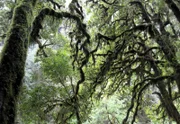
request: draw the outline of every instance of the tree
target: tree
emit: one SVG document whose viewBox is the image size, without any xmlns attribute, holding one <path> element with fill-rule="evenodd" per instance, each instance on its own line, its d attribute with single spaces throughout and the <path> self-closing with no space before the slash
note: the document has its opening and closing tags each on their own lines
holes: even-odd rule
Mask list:
<svg viewBox="0 0 180 124">
<path fill-rule="evenodd" d="M 17 6 L 14 8 L 12 20 L 11 25 L 7 34 L 5 41 L 5 45 L 2 52 L 0 63 L 0 95 L 1 93 L 0 100 L 0 122 L 3 124 L 13 124 L 15 120 L 16 104 L 22 83 L 22 79 L 24 75 L 24 68 L 26 57 L 27 50 L 28 46 L 28 42 L 32 42 L 33 41 L 38 43 L 40 48 L 43 49 L 43 48 L 42 44 L 38 41 L 39 33 L 40 29 L 42 29 L 42 23 L 46 15 L 47 15 L 61 19 L 65 17 L 65 18 L 69 18 L 75 20 L 77 24 L 77 28 L 81 33 L 87 37 L 87 43 L 89 39 L 89 36 L 86 31 L 85 26 L 78 17 L 69 13 L 63 12 L 55 12 L 53 9 L 49 8 L 45 8 L 40 11 L 39 15 L 36 16 L 35 19 L 31 18 L 33 13 L 35 13 L 35 7 L 38 1 L 36 0 L 23 0 L 17 2 Z M 61 7 L 60 5 L 55 2 L 51 0 L 47 2 L 51 2 L 55 7 Z M 85 49 L 85 44 L 84 43 L 81 47 Z"/>
<path fill-rule="evenodd" d="M 180 116 L 177 108 L 173 102 L 177 99 L 177 96 L 173 94 L 180 94 L 178 93 L 173 93 L 172 87 L 174 87 L 175 83 L 178 88 L 179 86 L 179 81 L 178 77 L 179 73 L 179 63 L 177 59 L 176 54 L 175 43 L 171 42 L 174 40 L 178 41 L 177 32 L 169 18 L 173 18 L 170 14 L 169 9 L 165 5 L 164 1 L 153 1 L 153 3 L 144 1 L 124 1 L 119 2 L 117 1 L 109 2 L 102 0 L 102 2 L 96 2 L 95 7 L 99 8 L 98 10 L 102 13 L 102 17 L 106 20 L 102 20 L 102 24 L 98 27 L 99 32 L 97 36 L 100 41 L 97 47 L 101 46 L 102 42 L 103 43 L 108 45 L 102 45 L 105 50 L 108 46 L 112 47 L 102 53 L 97 52 L 93 55 L 96 57 L 101 56 L 105 58 L 104 62 L 100 65 L 100 70 L 96 79 L 95 78 L 94 88 L 98 85 L 102 85 L 104 81 L 110 79 L 110 77 L 115 78 L 115 82 L 110 85 L 110 87 L 114 87 L 114 91 L 118 90 L 126 85 L 133 88 L 132 92 L 133 92 L 131 104 L 127 113 L 127 115 L 123 122 L 125 124 L 127 120 L 131 111 L 134 111 L 132 123 L 135 122 L 138 111 L 141 107 L 142 102 L 139 102 L 144 99 L 143 94 L 150 86 L 154 86 L 158 88 L 157 93 L 155 90 L 154 93 L 159 97 L 167 115 L 178 123 L 179 123 Z M 178 12 L 178 8 L 174 2 L 175 9 L 172 5 L 172 1 L 165 1 L 172 10 L 176 16 Z M 168 69 L 170 74 L 164 72 Z M 152 5 L 156 5 L 159 7 L 156 8 Z M 168 27 L 166 26 L 170 26 L 170 32 Z M 95 3 L 95 1 L 90 2 Z"/>
<path fill-rule="evenodd" d="M 15 110 L 16 112 L 15 106 L 18 94 L 20 89 L 21 83 L 24 73 L 24 66 L 26 57 L 26 53 L 28 44 L 28 27 L 30 26 L 30 22 L 27 22 L 30 20 L 27 20 L 27 16 L 29 16 L 29 10 L 31 14 L 31 10 L 35 3 L 35 1 L 28 2 L 22 3 L 15 8 L 13 17 L 10 29 L 6 37 L 6 44 L 3 50 L 1 58 L 0 69 L 1 70 L 0 75 L 0 81 L 1 79 L 0 86 L 1 86 L 0 93 L 1 94 L 0 99 L 0 105 L 1 103 L 0 110 L 0 120 L 3 124 L 10 123 L 14 124 L 15 114 Z M 24 9 L 27 8 L 28 10 Z"/>
</svg>

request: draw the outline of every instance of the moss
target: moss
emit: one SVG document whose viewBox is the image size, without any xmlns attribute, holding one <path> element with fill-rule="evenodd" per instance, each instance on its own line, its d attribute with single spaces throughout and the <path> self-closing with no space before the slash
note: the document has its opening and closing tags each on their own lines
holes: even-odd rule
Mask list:
<svg viewBox="0 0 180 124">
<path fill-rule="evenodd" d="M 5 40 L 5 45 L 1 54 L 0 65 L 0 102 L 2 105 L 0 109 L 0 122 L 3 124 L 13 124 L 15 119 L 16 103 L 17 98 L 20 91 L 20 88 L 22 84 L 22 79 L 24 75 L 24 69 L 26 57 L 28 40 L 29 30 L 28 30 L 30 26 L 32 20 L 28 20 L 30 19 L 27 17 L 31 17 L 32 6 L 34 1 L 26 0 L 25 0 L 15 8 L 13 15 L 13 20 L 11 24 L 10 29 L 7 34 L 7 36 Z"/>
</svg>

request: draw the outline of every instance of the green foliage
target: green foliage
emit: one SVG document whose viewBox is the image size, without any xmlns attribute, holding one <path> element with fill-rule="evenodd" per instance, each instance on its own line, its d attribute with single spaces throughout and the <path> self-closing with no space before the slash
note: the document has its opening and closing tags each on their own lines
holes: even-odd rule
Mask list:
<svg viewBox="0 0 180 124">
<path fill-rule="evenodd" d="M 70 65 L 71 63 L 70 58 L 68 54 L 67 52 L 66 54 L 66 51 L 59 50 L 58 52 L 57 50 L 57 53 L 52 54 L 50 57 L 42 59 L 42 68 L 45 74 L 45 76 L 46 76 L 56 82 L 58 82 L 58 80 L 60 80 L 64 81 L 68 76 L 72 76 L 73 72 L 72 71 L 72 66 Z"/>
<path fill-rule="evenodd" d="M 58 93 L 58 88 L 57 88 L 53 86 L 48 85 L 48 86 L 44 84 L 38 84 L 31 90 L 24 89 L 20 99 L 22 99 L 22 100 L 19 104 L 19 111 L 20 121 L 24 124 L 38 123 L 41 122 L 42 124 L 49 121 L 48 118 L 49 115 L 45 112 L 47 106 L 49 102 L 55 98 Z"/>
<path fill-rule="evenodd" d="M 12 19 L 12 15 L 13 13 L 12 11 L 15 5 L 12 1 L 1 1 L 0 4 L 0 36 L 1 40 L 5 40 L 4 39 L 6 35 L 6 33 L 9 27 L 11 19 Z M 4 9 L 5 8 L 7 9 Z"/>
<path fill-rule="evenodd" d="M 32 82 L 38 80 L 42 82 L 39 82 L 30 89 L 25 88 L 23 91 L 24 94 L 22 95 L 20 99 L 22 100 L 19 105 L 19 111 L 20 120 L 25 124 L 34 123 L 38 122 L 45 123 L 53 121 L 53 123 L 58 122 L 61 120 L 65 119 L 66 117 L 70 115 L 73 110 L 72 106 L 71 105 L 67 105 L 66 100 L 68 101 L 69 100 L 71 96 L 70 92 L 72 91 L 72 87 L 70 82 L 70 78 L 76 75 L 73 71 L 71 64 L 69 52 L 64 50 L 63 49 L 58 51 L 50 49 L 45 50 L 47 51 L 50 56 L 46 58 L 42 58 L 41 61 L 41 71 L 40 69 L 38 73 L 42 73 L 42 75 L 36 74 L 31 78 Z M 45 77 L 47 78 L 42 78 L 41 76 Z M 75 76 L 74 79 L 76 78 Z M 63 106 L 61 105 L 64 104 Z"/>
<path fill-rule="evenodd" d="M 118 96 L 114 95 L 113 96 L 108 98 L 104 98 L 100 101 L 95 102 L 91 113 L 90 116 L 90 118 L 83 124 L 95 124 L 100 123 L 98 124 L 110 123 L 117 124 L 121 123 L 125 115 L 125 105 L 123 101 L 119 100 Z"/>
</svg>

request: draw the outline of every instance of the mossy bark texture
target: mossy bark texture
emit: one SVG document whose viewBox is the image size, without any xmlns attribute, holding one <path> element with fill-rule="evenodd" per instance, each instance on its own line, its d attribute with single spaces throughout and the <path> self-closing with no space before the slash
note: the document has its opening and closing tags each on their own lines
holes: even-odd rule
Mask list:
<svg viewBox="0 0 180 124">
<path fill-rule="evenodd" d="M 5 45 L 1 54 L 0 65 L 0 123 L 3 124 L 14 124 L 15 122 L 16 108 L 16 103 L 20 89 L 22 82 L 22 81 L 24 74 L 24 69 L 26 57 L 28 43 L 28 39 L 30 23 L 31 20 L 28 20 L 28 18 L 32 12 L 32 7 L 35 1 L 33 0 L 21 0 L 23 1 L 18 1 L 21 2 L 14 10 L 12 22 L 5 41 Z"/>
</svg>

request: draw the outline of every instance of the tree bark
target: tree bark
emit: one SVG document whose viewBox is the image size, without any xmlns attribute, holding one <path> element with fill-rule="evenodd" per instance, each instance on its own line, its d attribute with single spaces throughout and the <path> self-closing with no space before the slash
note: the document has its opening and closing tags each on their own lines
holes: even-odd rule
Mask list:
<svg viewBox="0 0 180 124">
<path fill-rule="evenodd" d="M 176 4 L 174 4 L 176 3 L 172 1 L 174 0 L 165 0 L 165 1 L 168 6 L 173 12 L 179 22 L 180 22 L 180 18 L 179 13 L 180 15 L 180 10 Z"/>
<path fill-rule="evenodd" d="M 8 34 L 5 40 L 5 45 L 3 49 L 1 54 L 0 65 L 0 123 L 3 124 L 14 124 L 15 122 L 16 110 L 16 103 L 20 89 L 22 84 L 22 80 L 24 75 L 24 70 L 26 58 L 27 49 L 28 45 L 28 36 L 30 32 L 29 29 L 31 21 L 31 19 L 27 17 L 32 17 L 32 6 L 35 4 L 36 0 L 22 0 L 17 7 L 15 7 L 13 14 L 13 16 L 10 28 L 7 34 Z"/>
</svg>

